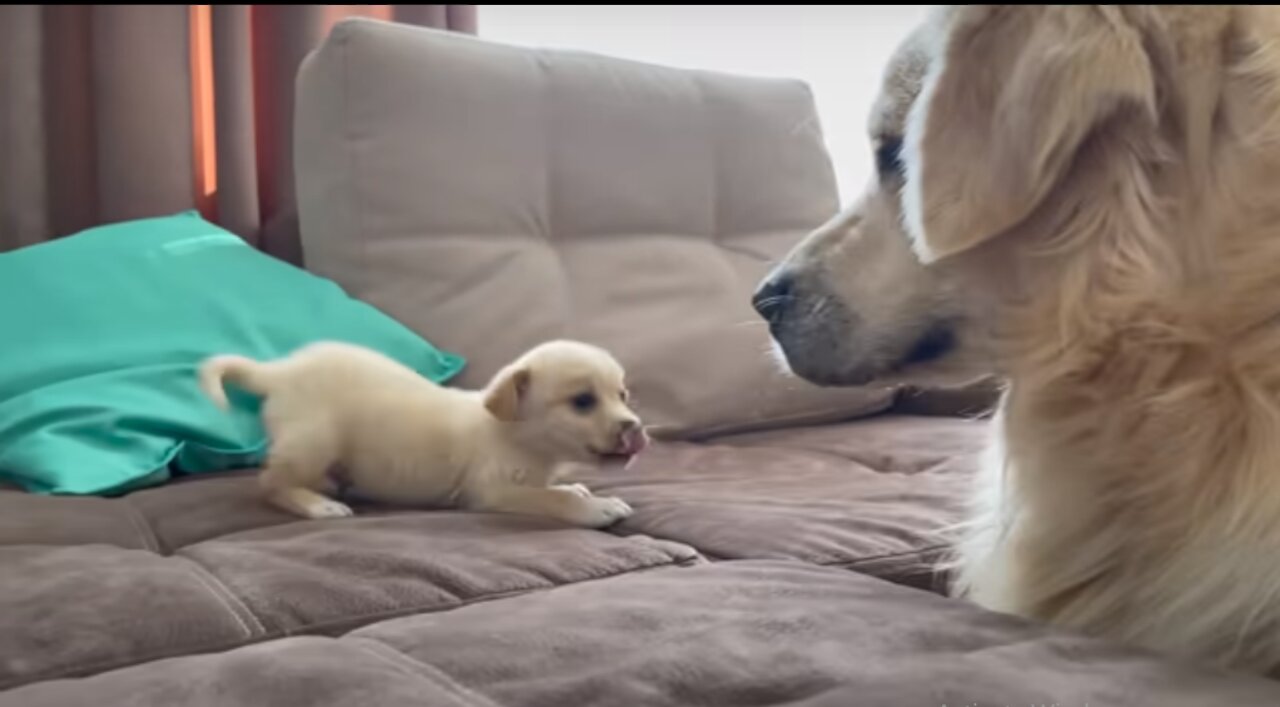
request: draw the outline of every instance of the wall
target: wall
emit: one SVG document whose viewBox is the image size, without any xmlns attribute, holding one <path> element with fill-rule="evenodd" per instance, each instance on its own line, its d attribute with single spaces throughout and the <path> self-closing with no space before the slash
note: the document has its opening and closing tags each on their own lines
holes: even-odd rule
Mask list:
<svg viewBox="0 0 1280 707">
<path fill-rule="evenodd" d="M 859 195 L 874 166 L 865 131 L 865 123 L 886 61 L 897 44 L 932 5 L 874 6 L 769 5 L 761 6 L 653 5 L 583 6 L 561 5 L 480 5 L 480 36 L 517 45 L 580 49 L 666 65 L 755 75 L 795 77 L 807 81 L 814 91 L 823 129 L 836 168 L 842 199 L 845 203 Z"/>
</svg>

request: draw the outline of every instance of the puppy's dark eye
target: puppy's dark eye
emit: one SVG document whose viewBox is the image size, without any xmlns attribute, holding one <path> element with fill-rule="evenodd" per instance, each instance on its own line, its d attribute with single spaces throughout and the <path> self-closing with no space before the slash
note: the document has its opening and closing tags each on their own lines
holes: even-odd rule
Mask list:
<svg viewBox="0 0 1280 707">
<path fill-rule="evenodd" d="M 623 403 L 627 402 L 630 396 L 627 390 L 624 389 L 620 391 L 619 397 Z"/>
<path fill-rule="evenodd" d="M 591 412 L 595 407 L 597 403 L 597 399 L 594 393 L 589 392 L 579 394 L 571 398 L 570 402 L 575 411 L 585 414 Z"/>
<path fill-rule="evenodd" d="M 899 177 L 903 172 L 903 165 L 901 159 L 902 141 L 900 137 L 890 137 L 882 138 L 876 148 L 875 153 L 877 170 L 881 178 Z"/>
</svg>

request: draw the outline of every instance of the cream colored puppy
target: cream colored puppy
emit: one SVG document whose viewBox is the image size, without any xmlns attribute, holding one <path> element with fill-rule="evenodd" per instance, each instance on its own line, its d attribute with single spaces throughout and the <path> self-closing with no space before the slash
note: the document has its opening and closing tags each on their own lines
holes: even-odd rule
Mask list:
<svg viewBox="0 0 1280 707">
<path fill-rule="evenodd" d="M 213 356 L 200 367 L 200 385 L 216 405 L 228 407 L 224 381 L 263 397 L 263 421 L 272 445 L 260 478 L 267 500 L 282 509 L 309 519 L 353 516 L 351 508 L 331 497 L 341 488 L 354 497 L 403 505 L 446 507 L 545 516 L 588 528 L 605 527 L 632 514 L 629 506 L 619 498 L 594 496 L 580 484 L 562 485 L 556 482 L 575 465 L 598 463 L 610 457 L 630 458 L 641 451 L 649 441 L 636 414 L 628 406 L 623 367 L 606 351 L 584 343 L 559 340 L 537 346 L 496 374 L 485 390 L 465 390 L 438 385 L 380 353 L 346 343 L 322 342 L 309 345 L 280 360 L 262 362 L 235 355 Z"/>
</svg>

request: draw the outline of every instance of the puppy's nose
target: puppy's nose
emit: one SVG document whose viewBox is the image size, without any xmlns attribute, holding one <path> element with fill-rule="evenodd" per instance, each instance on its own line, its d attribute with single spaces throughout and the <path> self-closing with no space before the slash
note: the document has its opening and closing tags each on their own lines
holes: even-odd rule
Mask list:
<svg viewBox="0 0 1280 707">
<path fill-rule="evenodd" d="M 625 434 L 639 427 L 640 425 L 639 421 L 635 419 L 624 419 L 620 422 L 619 429 L 619 434 Z"/>
<path fill-rule="evenodd" d="M 752 298 L 752 305 L 760 316 L 770 323 L 775 323 L 780 317 L 787 303 L 791 300 L 794 281 L 790 275 L 785 273 L 773 276 L 763 282 L 757 289 Z"/>
</svg>

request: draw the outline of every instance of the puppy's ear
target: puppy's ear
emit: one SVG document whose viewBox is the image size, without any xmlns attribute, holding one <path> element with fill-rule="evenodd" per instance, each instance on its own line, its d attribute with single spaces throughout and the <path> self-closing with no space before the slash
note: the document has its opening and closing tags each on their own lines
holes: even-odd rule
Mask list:
<svg viewBox="0 0 1280 707">
<path fill-rule="evenodd" d="M 484 394 L 484 406 L 499 420 L 510 422 L 518 419 L 522 402 L 528 391 L 531 380 L 531 373 L 528 368 L 512 365 L 499 371 L 491 381 Z"/>
<path fill-rule="evenodd" d="M 926 263 L 968 250 L 1010 229 L 1028 217 L 1066 173 L 1085 140 L 1111 118 L 1136 110 L 1154 117 L 1156 97 L 1152 67 L 1138 31 L 1126 21 L 1121 6 L 1089 5 L 956 5 L 936 16 L 935 56 L 909 116 L 903 151 L 907 177 L 903 193 L 904 217 L 917 254 Z"/>
</svg>

